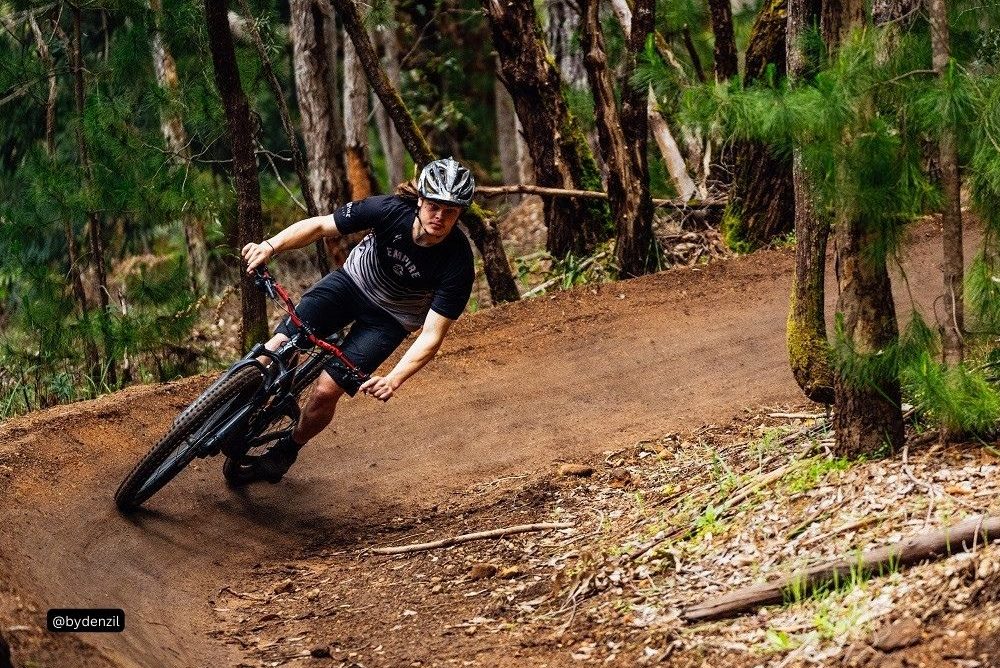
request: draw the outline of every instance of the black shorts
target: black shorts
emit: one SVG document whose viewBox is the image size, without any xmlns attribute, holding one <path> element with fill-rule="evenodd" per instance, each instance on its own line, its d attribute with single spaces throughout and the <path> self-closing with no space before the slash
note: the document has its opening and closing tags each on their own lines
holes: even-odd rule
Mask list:
<svg viewBox="0 0 1000 668">
<path fill-rule="evenodd" d="M 353 322 L 341 349 L 349 360 L 365 373 L 371 374 L 385 361 L 408 335 L 408 331 L 394 318 L 364 295 L 349 276 L 340 269 L 328 274 L 312 286 L 302 297 L 296 308 L 299 317 L 312 328 L 315 334 L 324 338 Z M 352 397 L 361 385 L 334 357 L 323 367 L 341 388 Z M 275 328 L 275 332 L 291 336 L 298 330 L 287 317 Z"/>
</svg>

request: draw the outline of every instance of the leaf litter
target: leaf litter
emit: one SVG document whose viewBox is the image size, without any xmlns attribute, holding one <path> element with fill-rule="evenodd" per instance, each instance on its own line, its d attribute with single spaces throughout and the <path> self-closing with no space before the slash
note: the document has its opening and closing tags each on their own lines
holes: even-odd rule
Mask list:
<svg viewBox="0 0 1000 668">
<path fill-rule="evenodd" d="M 747 411 L 731 424 L 669 434 L 612 451 L 588 462 L 558 462 L 548 471 L 481 483 L 440 505 L 373 527 L 353 545 L 313 545 L 295 561 L 260 565 L 243 581 L 229 583 L 209 602 L 218 624 L 212 635 L 243 650 L 246 665 L 277 666 L 315 665 L 320 660 L 338 666 L 480 665 L 497 666 L 593 664 L 699 666 L 1000 666 L 1000 550 L 990 544 L 946 559 L 867 579 L 858 576 L 832 590 L 797 597 L 734 619 L 690 625 L 681 620 L 682 609 L 714 596 L 791 573 L 799 568 L 901 540 L 910 535 L 955 523 L 975 513 L 1000 513 L 1000 456 L 983 443 L 941 447 L 925 436 L 911 434 L 906 452 L 866 461 L 843 461 L 832 456 L 834 437 L 824 416 L 790 408 L 771 416 L 768 411 Z M 572 528 L 467 543 L 438 550 L 387 557 L 369 554 L 370 548 L 439 539 L 460 534 L 536 522 L 570 522 Z"/>
</svg>

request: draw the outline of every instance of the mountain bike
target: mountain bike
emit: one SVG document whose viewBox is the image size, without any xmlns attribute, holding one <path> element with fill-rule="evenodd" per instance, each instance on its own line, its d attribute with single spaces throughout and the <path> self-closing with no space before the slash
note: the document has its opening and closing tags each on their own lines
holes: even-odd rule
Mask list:
<svg viewBox="0 0 1000 668">
<path fill-rule="evenodd" d="M 327 364 L 336 364 L 361 383 L 369 378 L 341 352 L 342 336 L 339 332 L 323 340 L 297 315 L 289 294 L 270 274 L 266 268 L 256 268 L 254 281 L 256 286 L 281 305 L 298 332 L 274 352 L 259 343 L 224 373 L 176 417 L 167 432 L 134 467 L 119 486 L 114 498 L 119 510 L 126 513 L 136 510 L 195 459 L 224 455 L 223 476 L 230 486 L 239 487 L 258 480 L 254 461 L 275 441 L 291 435 L 300 419 L 298 397 L 316 379 Z"/>
</svg>

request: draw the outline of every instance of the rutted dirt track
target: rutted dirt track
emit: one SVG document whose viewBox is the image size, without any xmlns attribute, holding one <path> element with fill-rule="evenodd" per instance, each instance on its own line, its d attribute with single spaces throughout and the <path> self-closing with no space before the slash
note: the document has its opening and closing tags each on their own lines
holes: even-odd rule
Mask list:
<svg viewBox="0 0 1000 668">
<path fill-rule="evenodd" d="M 788 369 L 784 338 L 792 265 L 791 251 L 777 251 L 539 299 L 462 318 L 440 357 L 387 405 L 362 399 L 344 402 L 335 425 L 312 443 L 284 483 L 234 493 L 223 487 L 218 460 L 199 461 L 147 504 L 148 509 L 126 520 L 115 511 L 110 498 L 121 477 L 178 412 L 208 381 L 201 377 L 159 387 L 133 388 L 98 401 L 59 408 L 6 424 L 0 434 L 0 623 L 43 626 L 47 607 L 122 607 L 128 624 L 123 634 L 87 635 L 88 648 L 71 638 L 11 640 L 44 665 L 73 665 L 50 657 L 78 656 L 80 665 L 101 665 L 100 655 L 120 666 L 188 666 L 237 665 L 233 649 L 206 636 L 212 620 L 206 602 L 230 576 L 253 564 L 292 554 L 306 543 L 325 540 L 362 548 L 367 524 L 378 523 L 398 509 L 428 506 L 477 481 L 541 469 L 557 460 L 581 457 L 681 427 L 729 420 L 745 406 L 796 401 L 801 397 Z M 925 226 L 907 253 L 906 268 L 913 297 L 926 314 L 939 290 L 940 239 Z M 900 317 L 909 311 L 910 295 L 898 289 Z"/>
</svg>

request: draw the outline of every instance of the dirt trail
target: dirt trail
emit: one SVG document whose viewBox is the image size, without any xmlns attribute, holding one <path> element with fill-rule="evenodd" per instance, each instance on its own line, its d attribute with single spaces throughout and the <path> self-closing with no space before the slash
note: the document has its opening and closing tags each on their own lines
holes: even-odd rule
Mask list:
<svg viewBox="0 0 1000 668">
<path fill-rule="evenodd" d="M 0 621 L 43 626 L 45 607 L 123 607 L 128 627 L 122 634 L 83 637 L 110 661 L 123 666 L 188 666 L 237 665 L 241 656 L 221 639 L 210 637 L 210 599 L 253 563 L 280 559 L 315 541 L 340 543 L 355 549 L 364 527 L 412 508 L 431 505 L 479 481 L 536 470 L 682 427 L 729 420 L 745 406 L 802 400 L 788 368 L 784 336 L 793 255 L 788 250 L 762 253 L 693 270 L 679 270 L 593 289 L 587 288 L 491 310 L 461 320 L 442 355 L 387 405 L 360 398 L 343 404 L 335 428 L 315 439 L 284 483 L 231 493 L 222 484 L 218 460 L 196 463 L 129 520 L 114 512 L 110 496 L 121 478 L 180 408 L 208 381 L 202 377 L 160 387 L 133 388 L 98 401 L 55 409 L 7 424 L 0 431 L 0 505 Z M 906 255 L 911 291 L 926 312 L 939 289 L 940 245 L 926 225 Z M 900 317 L 908 312 L 909 296 L 900 291 Z M 81 651 L 68 642 L 47 651 Z M 32 599 L 39 612 L 25 614 Z M 20 604 L 10 590 L 27 595 Z"/>
</svg>

